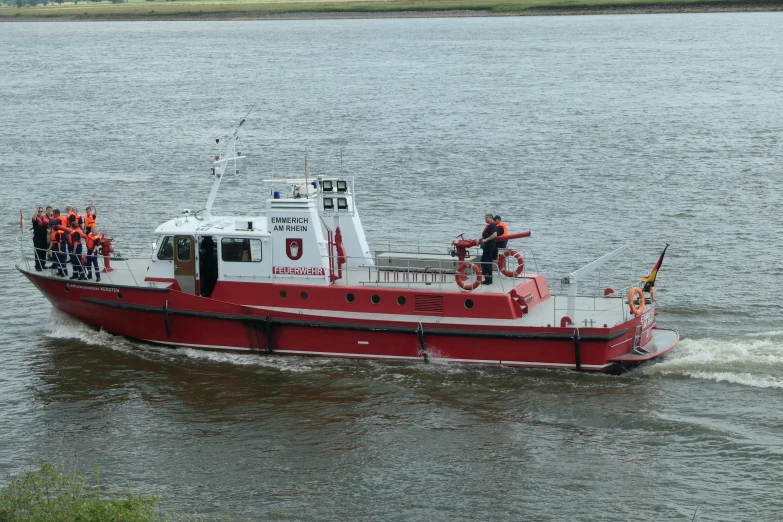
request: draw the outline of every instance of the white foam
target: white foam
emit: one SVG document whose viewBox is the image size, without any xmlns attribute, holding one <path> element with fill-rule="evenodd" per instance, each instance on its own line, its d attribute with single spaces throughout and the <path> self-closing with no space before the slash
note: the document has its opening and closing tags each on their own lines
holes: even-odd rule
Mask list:
<svg viewBox="0 0 783 522">
<path fill-rule="evenodd" d="M 75 340 L 91 346 L 100 346 L 127 353 L 132 353 L 147 360 L 163 357 L 168 360 L 183 358 L 244 366 L 255 366 L 297 373 L 315 371 L 327 365 L 334 365 L 338 359 L 325 359 L 290 356 L 271 356 L 200 350 L 186 347 L 178 348 L 138 343 L 120 336 L 113 335 L 103 330 L 99 330 L 54 309 L 46 334 L 49 338 Z"/>
<path fill-rule="evenodd" d="M 46 336 L 55 339 L 74 339 L 93 346 L 105 346 L 113 348 L 120 344 L 127 349 L 128 341 L 121 337 L 115 336 L 103 330 L 96 329 L 74 318 L 56 310 L 53 310 L 51 320 L 45 333 Z"/>
<path fill-rule="evenodd" d="M 295 356 L 280 356 L 260 354 L 248 354 L 225 352 L 209 351 L 190 348 L 181 348 L 179 349 L 165 349 L 172 354 L 184 356 L 191 359 L 243 366 L 254 366 L 275 369 L 281 371 L 300 373 L 315 371 L 325 366 L 336 364 L 337 359 L 299 357 Z"/>
<path fill-rule="evenodd" d="M 646 375 L 678 376 L 732 383 L 761 388 L 776 388 L 783 389 L 783 338 L 775 338 L 769 335 L 759 336 L 754 335 L 736 339 L 685 339 L 659 363 L 648 366 L 642 370 Z"/>
<path fill-rule="evenodd" d="M 774 330 L 774 331 L 755 333 L 750 333 L 746 334 L 746 337 L 755 338 L 764 338 L 768 339 L 779 338 L 783 338 L 783 330 Z"/>
</svg>

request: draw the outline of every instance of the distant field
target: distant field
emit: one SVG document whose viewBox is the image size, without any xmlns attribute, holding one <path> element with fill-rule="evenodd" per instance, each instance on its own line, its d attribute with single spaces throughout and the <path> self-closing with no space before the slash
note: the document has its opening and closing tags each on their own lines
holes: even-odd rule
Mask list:
<svg viewBox="0 0 783 522">
<path fill-rule="evenodd" d="M 107 1 L 95 3 L 91 1 L 56 3 L 31 7 L 0 7 L 0 19 L 66 17 L 70 19 L 113 18 L 158 18 L 162 16 L 197 18 L 202 16 L 206 18 L 219 15 L 258 17 L 275 14 L 360 12 L 375 13 L 402 11 L 435 11 L 478 10 L 496 14 L 507 14 L 520 13 L 531 8 L 568 11 L 590 9 L 628 11 L 637 8 L 642 9 L 703 11 L 718 10 L 780 10 L 783 6 L 783 0 L 756 0 L 752 1 L 712 0 L 540 0 L 522 1 L 474 0 L 350 0 L 328 1 L 298 0 L 239 0 L 228 2 L 224 0 L 206 1 L 177 1 L 173 2 L 140 0 L 129 0 L 125 3 L 114 4 Z"/>
</svg>

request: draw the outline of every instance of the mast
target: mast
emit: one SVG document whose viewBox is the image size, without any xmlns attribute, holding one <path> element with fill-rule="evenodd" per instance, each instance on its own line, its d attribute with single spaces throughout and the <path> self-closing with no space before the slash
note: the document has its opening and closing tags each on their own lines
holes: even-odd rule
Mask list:
<svg viewBox="0 0 783 522">
<path fill-rule="evenodd" d="M 211 210 L 221 182 L 223 178 L 229 162 L 233 161 L 235 171 L 236 171 L 237 161 L 244 158 L 241 154 L 237 154 L 236 149 L 236 144 L 238 140 L 239 134 L 245 122 L 244 117 L 239 123 L 232 136 L 215 159 L 213 163 L 213 172 L 216 177 L 206 203 L 203 213 L 203 217 L 207 218 L 211 217 Z"/>
</svg>

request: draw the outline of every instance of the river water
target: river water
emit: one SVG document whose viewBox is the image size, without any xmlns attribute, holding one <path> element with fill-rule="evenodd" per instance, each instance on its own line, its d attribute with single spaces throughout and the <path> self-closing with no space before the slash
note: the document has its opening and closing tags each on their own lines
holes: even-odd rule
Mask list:
<svg viewBox="0 0 783 522">
<path fill-rule="evenodd" d="M 0 310 L 0 482 L 44 459 L 105 473 L 103 481 L 161 495 L 164 507 L 209 518 L 227 516 L 292 520 L 692 520 L 744 520 L 780 520 L 783 516 L 783 320 L 780 304 L 783 240 L 783 13 L 258 22 L 0 23 L 0 163 L 4 168 Z M 149 249 L 152 229 L 184 208 L 201 209 L 210 185 L 209 161 L 216 144 L 253 105 L 242 147 L 249 160 L 237 178 L 227 178 L 216 206 L 229 213 L 263 209 L 262 177 L 301 174 L 306 149 L 312 174 L 338 172 L 343 147 L 346 172 L 355 175 L 368 238 L 446 243 L 459 232 L 479 232 L 484 211 L 500 213 L 512 229 L 534 232 L 524 243 L 556 291 L 560 277 L 624 243 L 634 248 L 618 286 L 649 271 L 666 242 L 671 244 L 658 278 L 659 324 L 681 330 L 682 343 L 661 361 L 615 377 L 568 372 L 227 355 L 156 348 L 95 331 L 56 312 L 16 270 L 19 208 L 28 218 L 36 204 L 98 203 L 100 225 L 138 248 Z M 595 287 L 609 283 L 610 270 Z"/>
</svg>

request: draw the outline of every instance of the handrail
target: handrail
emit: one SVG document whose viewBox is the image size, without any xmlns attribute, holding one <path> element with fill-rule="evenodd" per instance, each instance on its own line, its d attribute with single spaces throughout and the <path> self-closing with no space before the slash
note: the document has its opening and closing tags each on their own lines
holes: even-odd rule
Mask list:
<svg viewBox="0 0 783 522">
<path fill-rule="evenodd" d="M 444 250 L 444 248 L 448 254 L 448 247 L 444 247 L 443 244 L 427 243 L 411 243 L 401 242 L 384 241 L 382 242 L 374 243 L 379 247 L 374 249 L 377 253 L 384 244 L 389 250 L 393 247 L 414 247 L 417 249 L 416 253 L 440 253 L 438 252 L 421 252 L 422 247 Z M 392 250 L 392 252 L 399 253 L 407 253 L 405 252 L 400 252 Z"/>
<path fill-rule="evenodd" d="M 42 259 L 46 260 L 49 249 L 43 249 L 32 246 L 32 256 L 26 255 L 21 237 L 17 237 L 20 249 L 20 264 L 24 264 L 26 270 L 31 271 L 30 262 L 36 260 L 36 251 L 40 251 Z M 61 266 L 67 271 L 67 266 L 73 266 L 73 256 L 76 256 L 76 264 L 82 272 L 86 272 L 86 267 L 82 262 L 81 257 L 88 255 L 84 253 L 78 256 L 77 255 L 67 251 L 65 260 L 61 265 L 59 261 L 49 261 L 47 270 L 57 270 L 57 266 Z M 129 260 L 140 260 L 149 258 L 137 257 L 112 257 L 109 259 L 116 262 L 124 261 L 125 267 L 118 266 L 112 267 L 112 271 L 125 272 L 129 273 L 135 286 L 140 286 L 132 268 L 130 267 Z M 101 271 L 99 265 L 98 270 L 103 276 L 107 278 L 110 284 L 115 284 L 110 272 Z M 51 250 L 53 255 L 59 253 L 55 250 Z M 100 258 L 104 257 L 99 254 L 93 254 Z"/>
</svg>

